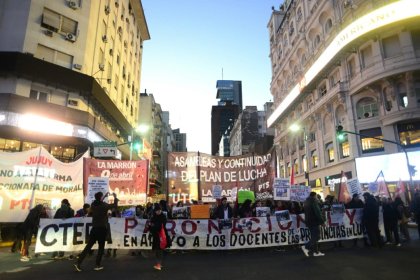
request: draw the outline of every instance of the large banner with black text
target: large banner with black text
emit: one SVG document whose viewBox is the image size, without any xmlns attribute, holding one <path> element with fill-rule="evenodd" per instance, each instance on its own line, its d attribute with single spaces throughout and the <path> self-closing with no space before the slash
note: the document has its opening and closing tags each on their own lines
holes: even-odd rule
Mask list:
<svg viewBox="0 0 420 280">
<path fill-rule="evenodd" d="M 201 197 L 203 202 L 214 202 L 221 196 L 226 196 L 229 201 L 234 201 L 236 198 L 236 193 L 241 190 L 245 190 L 254 191 L 256 200 L 273 199 L 273 181 L 275 177 L 275 151 L 273 148 L 272 152 L 263 155 L 251 154 L 240 156 L 224 157 L 192 152 L 177 152 L 168 154 L 168 195 L 170 204 L 175 204 L 179 201 L 183 201 L 183 203 L 188 203 Z M 214 192 L 217 185 L 217 196 Z"/>
<path fill-rule="evenodd" d="M 204 219 L 200 220 L 187 219 L 183 220 L 169 220 L 166 227 L 172 240 L 172 249 L 190 250 L 214 250 L 237 249 L 303 244 L 309 240 L 310 234 L 304 223 L 304 215 L 287 215 L 287 217 L 256 217 L 236 219 L 227 221 L 209 220 Z M 91 226 L 91 218 L 72 218 L 67 220 L 49 219 L 42 219 L 37 237 L 36 252 L 71 251 L 81 251 L 87 242 L 88 236 Z M 144 219 L 126 218 L 110 218 L 110 224 L 112 243 L 107 243 L 106 248 L 123 249 L 151 249 L 151 238 L 149 232 L 148 221 Z M 321 242 L 359 238 L 363 237 L 364 231 L 361 223 L 362 209 L 345 209 L 344 212 L 326 212 L 327 223 L 321 230 Z M 380 218 L 380 227 L 383 234 L 383 222 Z"/>
</svg>

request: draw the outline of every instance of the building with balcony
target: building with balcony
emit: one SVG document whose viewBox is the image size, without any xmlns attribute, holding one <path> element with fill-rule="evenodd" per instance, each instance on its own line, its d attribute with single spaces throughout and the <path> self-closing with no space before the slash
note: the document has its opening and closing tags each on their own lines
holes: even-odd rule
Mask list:
<svg viewBox="0 0 420 280">
<path fill-rule="evenodd" d="M 0 62 L 0 150 L 9 151 L 22 151 L 42 145 L 61 161 L 72 161 L 88 149 L 94 141 L 109 140 L 122 144 L 127 142 L 134 128 L 138 125 L 139 97 L 143 42 L 150 37 L 141 1 L 129 0 L 101 1 L 74 0 L 70 1 L 39 0 L 26 1 L 3 0 L 1 4 L 0 27 Z M 120 145 L 120 158 L 128 159 L 130 152 L 128 145 Z"/>
<path fill-rule="evenodd" d="M 420 149 L 420 18 L 419 1 L 354 0 L 338 1 L 316 0 L 310 1 L 286 0 L 279 10 L 274 9 L 268 24 L 272 72 L 271 91 L 274 101 L 273 111 L 268 120 L 268 126 L 275 129 L 274 144 L 277 150 L 280 177 L 288 177 L 293 167 L 297 183 L 306 183 L 305 174 L 309 174 L 309 184 L 314 187 L 327 187 L 344 172 L 348 178 L 357 177 L 363 185 L 374 181 L 377 175 L 376 171 L 371 172 L 370 179 L 362 178 L 358 163 L 374 156 L 379 156 L 374 165 L 369 166 L 374 170 L 383 163 L 380 159 L 387 155 L 402 154 L 406 150 L 411 162 L 416 161 L 415 155 Z M 414 185 L 419 186 L 418 175 L 413 174 L 409 179 L 405 159 L 397 163 L 405 173 L 399 178 L 407 183 L 411 179 Z M 337 141 L 335 128 L 340 125 L 347 131 L 356 133 L 347 133 L 344 140 Z M 292 124 L 299 124 L 300 130 L 293 134 L 289 129 Z M 393 141 L 384 143 L 381 138 Z"/>
<path fill-rule="evenodd" d="M 167 134 L 164 130 L 165 128 L 163 118 L 163 113 L 160 104 L 155 102 L 153 94 L 148 94 L 145 89 L 145 92 L 140 94 L 139 124 L 147 127 L 146 131 L 141 134 L 143 141 L 143 147 L 145 156 L 150 162 L 149 184 L 152 188 L 149 192 L 150 195 L 163 193 L 165 190 L 165 168 L 167 159 L 166 154 L 166 138 Z"/>
</svg>

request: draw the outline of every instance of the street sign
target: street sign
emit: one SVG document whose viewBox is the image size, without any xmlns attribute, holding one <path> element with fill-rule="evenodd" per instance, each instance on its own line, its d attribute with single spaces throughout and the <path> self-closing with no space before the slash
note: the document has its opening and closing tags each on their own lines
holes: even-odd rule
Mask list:
<svg viewBox="0 0 420 280">
<path fill-rule="evenodd" d="M 93 143 L 94 147 L 94 157 L 115 157 L 117 154 L 117 143 L 113 141 L 98 141 L 100 142 L 95 142 Z"/>
</svg>

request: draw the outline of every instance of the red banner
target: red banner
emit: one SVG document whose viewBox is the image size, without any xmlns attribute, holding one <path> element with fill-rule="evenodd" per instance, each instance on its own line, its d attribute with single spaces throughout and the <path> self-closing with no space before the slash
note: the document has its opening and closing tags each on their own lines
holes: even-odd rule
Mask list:
<svg viewBox="0 0 420 280">
<path fill-rule="evenodd" d="M 84 195 L 87 195 L 88 178 L 89 176 L 98 177 L 109 177 L 109 185 L 110 193 L 116 193 L 119 200 L 119 205 L 137 205 L 146 203 L 146 195 L 148 180 L 148 161 L 146 160 L 133 161 L 115 160 L 84 159 L 84 174 L 83 178 L 84 182 Z M 112 200 L 112 196 L 108 199 Z"/>
</svg>

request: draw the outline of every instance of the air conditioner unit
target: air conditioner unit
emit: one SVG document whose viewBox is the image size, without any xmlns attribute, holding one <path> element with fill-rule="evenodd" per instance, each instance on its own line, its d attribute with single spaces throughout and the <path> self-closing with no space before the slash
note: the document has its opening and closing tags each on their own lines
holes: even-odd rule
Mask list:
<svg viewBox="0 0 420 280">
<path fill-rule="evenodd" d="M 107 6 L 105 6 L 105 13 L 107 16 L 110 12 L 110 8 L 107 4 Z"/>
<path fill-rule="evenodd" d="M 44 33 L 46 36 L 53 37 L 53 33 L 54 35 L 53 31 L 49 30 L 45 30 Z"/>
<path fill-rule="evenodd" d="M 82 69 L 82 65 L 78 64 L 74 64 L 73 67 L 78 70 L 81 70 Z"/>
<path fill-rule="evenodd" d="M 102 36 L 102 40 L 105 44 L 106 43 L 108 42 L 107 37 L 108 36 L 104 35 Z"/>
<path fill-rule="evenodd" d="M 104 71 L 105 67 L 105 65 L 103 64 L 99 64 L 99 69 L 102 71 Z"/>
<path fill-rule="evenodd" d="M 65 37 L 66 37 L 66 40 L 73 42 L 77 41 L 76 40 L 76 36 L 75 35 L 71 33 L 67 33 Z"/>
<path fill-rule="evenodd" d="M 75 1 L 69 1 L 68 4 L 70 8 L 74 9 L 74 10 L 79 8 L 79 4 Z"/>
</svg>

